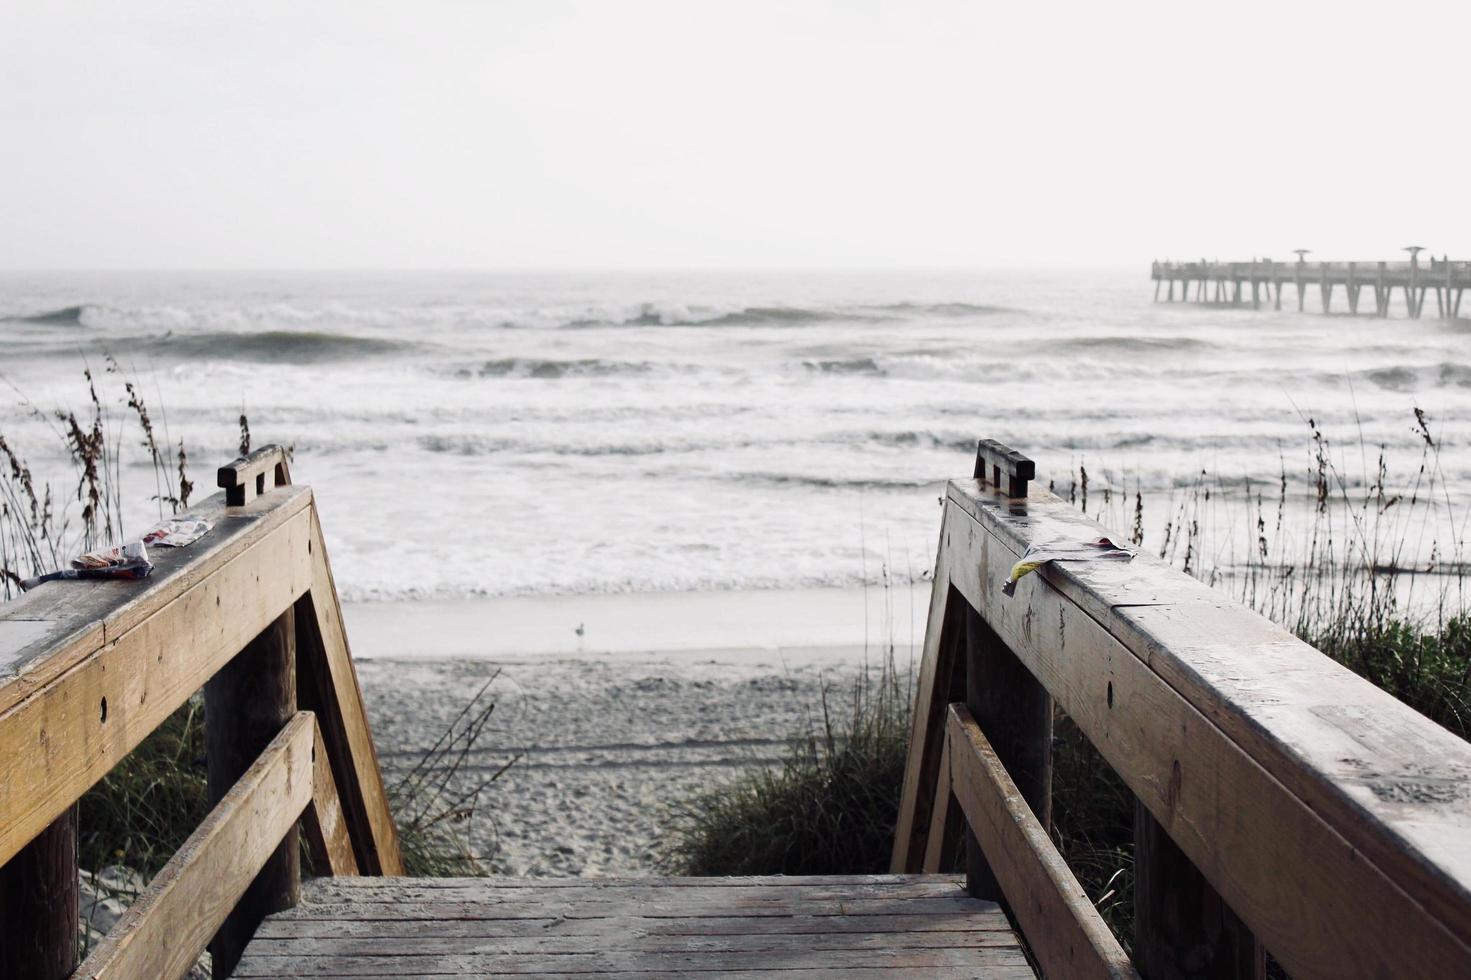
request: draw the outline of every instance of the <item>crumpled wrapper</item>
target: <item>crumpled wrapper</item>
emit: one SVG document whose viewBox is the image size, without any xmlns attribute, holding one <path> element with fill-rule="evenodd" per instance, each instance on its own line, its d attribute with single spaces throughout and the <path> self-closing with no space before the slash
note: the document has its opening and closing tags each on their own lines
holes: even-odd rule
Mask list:
<svg viewBox="0 0 1471 980">
<path fill-rule="evenodd" d="M 47 582 L 73 580 L 139 580 L 148 576 L 154 568 L 148 557 L 143 541 L 135 541 L 117 547 L 86 553 L 72 560 L 70 568 L 55 571 L 20 582 L 22 590 L 29 590 Z"/>
<path fill-rule="evenodd" d="M 199 518 L 173 518 L 162 523 L 145 534 L 142 540 L 148 546 L 184 547 L 195 542 L 212 529 L 212 523 Z"/>
<path fill-rule="evenodd" d="M 1119 546 L 1106 537 L 1085 540 L 1058 538 L 1032 544 L 1013 566 L 1002 588 L 1003 595 L 1013 596 L 1018 580 L 1049 562 L 1056 561 L 1130 561 L 1134 556 L 1134 552 Z"/>
</svg>

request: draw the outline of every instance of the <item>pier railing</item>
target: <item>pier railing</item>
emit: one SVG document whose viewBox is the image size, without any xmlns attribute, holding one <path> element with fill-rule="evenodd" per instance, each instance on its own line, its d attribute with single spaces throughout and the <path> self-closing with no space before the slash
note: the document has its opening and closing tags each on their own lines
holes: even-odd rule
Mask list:
<svg viewBox="0 0 1471 980">
<path fill-rule="evenodd" d="M 298 820 L 315 874 L 402 874 L 402 859 L 347 643 L 319 520 L 310 488 L 290 485 L 285 451 L 271 446 L 220 470 L 221 493 L 192 512 L 214 524 L 209 534 L 188 547 L 154 551 L 155 572 L 142 582 L 62 582 L 46 584 L 0 609 L 0 976 L 60 980 L 76 968 L 78 916 L 77 800 L 202 687 L 211 813 L 75 973 L 82 977 L 178 977 L 212 943 L 216 977 L 225 976 L 262 917 L 294 903 L 299 884 Z"/>
<path fill-rule="evenodd" d="M 1066 562 L 1045 566 L 1004 595 L 1001 587 L 1012 565 L 1034 541 L 1096 539 L 1109 533 L 1048 492 L 1028 494 L 1015 459 L 984 443 L 975 479 L 952 481 L 947 490 L 892 871 L 949 870 L 963 855 L 972 894 L 1004 902 L 1046 977 L 1255 977 L 1262 976 L 1267 952 L 1293 977 L 1455 977 L 1471 973 L 1471 746 L 1250 610 L 1145 554 L 1126 562 Z M 1066 712 L 1135 796 L 1135 928 L 1131 963 L 1050 841 L 1051 738 L 1054 707 Z"/>
<path fill-rule="evenodd" d="M 1196 262 L 1152 262 L 1151 279 L 1156 283 L 1154 297 L 1157 302 L 1164 287 L 1166 302 L 1175 302 L 1175 286 L 1180 285 L 1180 302 L 1189 302 L 1191 288 L 1195 287 L 1195 302 L 1243 306 L 1249 291 L 1251 307 L 1258 308 L 1268 299 L 1280 311 L 1284 285 L 1296 288 L 1298 311 L 1304 310 L 1306 293 L 1313 286 L 1319 290 L 1322 313 L 1330 313 L 1335 288 L 1343 286 L 1351 314 L 1358 314 L 1361 290 L 1369 286 L 1375 301 L 1375 315 L 1388 316 L 1394 289 L 1400 289 L 1408 316 L 1420 318 L 1427 296 L 1433 293 L 1440 317 L 1458 317 L 1464 291 L 1471 286 L 1471 261 L 1430 258 L 1425 264 L 1415 258 L 1409 261 L 1282 262 L 1264 258 L 1243 262 L 1200 261 Z"/>
</svg>

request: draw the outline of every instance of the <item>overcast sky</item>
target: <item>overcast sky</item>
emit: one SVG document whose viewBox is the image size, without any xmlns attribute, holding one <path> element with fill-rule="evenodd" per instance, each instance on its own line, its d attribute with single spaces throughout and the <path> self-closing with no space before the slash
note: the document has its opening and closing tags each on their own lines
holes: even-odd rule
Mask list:
<svg viewBox="0 0 1471 980">
<path fill-rule="evenodd" d="M 1409 243 L 1471 259 L 1467 46 L 1471 41 L 1471 3 L 1375 5 L 1358 14 L 1350 4 L 811 2 L 511 2 L 73 3 L 8 0 L 0 7 L 0 267 L 815 267 L 1133 265 L 1157 256 L 1283 257 L 1300 245 L 1329 258 L 1389 258 Z"/>
</svg>

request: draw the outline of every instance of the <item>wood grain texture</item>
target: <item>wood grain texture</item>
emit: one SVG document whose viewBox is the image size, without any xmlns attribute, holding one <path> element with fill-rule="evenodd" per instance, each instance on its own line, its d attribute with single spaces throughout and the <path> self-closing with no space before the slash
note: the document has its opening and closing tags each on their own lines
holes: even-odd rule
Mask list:
<svg viewBox="0 0 1471 980">
<path fill-rule="evenodd" d="M 272 444 L 262 447 L 219 468 L 217 472 L 217 485 L 225 491 L 227 503 L 232 507 L 243 506 L 279 487 L 291 485 L 288 454 L 282 446 Z"/>
<path fill-rule="evenodd" d="M 688 885 L 632 879 L 622 882 L 617 890 L 619 900 L 664 905 L 727 908 L 759 905 L 784 908 L 800 903 L 870 900 L 894 901 L 930 899 L 956 900 L 962 908 L 995 910 L 995 902 L 978 904 L 967 898 L 955 877 L 925 875 L 888 882 L 842 882 L 788 885 L 782 876 L 760 877 L 752 884 L 726 886 L 724 878 L 686 879 Z M 554 903 L 569 906 L 585 901 L 602 901 L 609 893 L 603 879 L 570 879 L 545 888 L 534 879 L 467 878 L 455 879 L 404 879 L 362 877 L 312 882 L 311 899 L 319 904 L 334 903 L 472 902 L 487 910 L 504 906 L 510 909 L 532 900 L 546 908 Z"/>
<path fill-rule="evenodd" d="M 1139 980 L 1138 974 L 1068 867 L 966 706 L 950 705 L 947 730 L 953 790 L 1018 923 L 1046 977 L 1106 980 Z"/>
<path fill-rule="evenodd" d="M 208 773 L 208 794 L 211 805 L 217 805 L 297 712 L 294 607 L 287 609 L 204 685 L 205 744 Z M 216 980 L 226 980 L 257 925 L 266 915 L 295 905 L 300 895 L 300 846 L 295 826 L 288 830 L 210 942 L 212 972 Z"/>
<path fill-rule="evenodd" d="M 995 904 L 966 897 L 957 878 L 946 876 L 854 876 L 849 878 L 788 880 L 781 878 L 623 880 L 613 879 L 547 881 L 515 878 L 504 888 L 494 879 L 429 880 L 366 878 L 307 881 L 301 906 L 263 922 L 235 976 L 599 976 L 759 976 L 769 980 L 789 973 L 801 977 L 938 977 L 1032 978 L 1018 942 Z M 452 914 L 444 906 L 424 917 L 424 895 L 456 896 Z M 885 907 L 880 915 L 858 910 Z"/>
<path fill-rule="evenodd" d="M 24 977 L 33 980 L 63 980 L 71 975 L 77 963 L 77 929 L 80 907 L 78 867 L 78 807 L 72 806 L 0 869 L 0 977 Z"/>
<path fill-rule="evenodd" d="M 1332 822 L 1353 845 L 1413 889 L 1421 901 L 1465 942 L 1471 943 L 1471 746 L 1279 627 L 1213 589 L 1143 554 L 1128 563 L 1060 563 L 1037 573 L 1096 620 L 1290 791 Z M 947 495 L 1017 553 L 1036 537 L 1057 533 L 1098 534 L 1108 531 L 1052 495 L 1039 495 L 1018 509 L 965 483 L 953 482 Z"/>
<path fill-rule="evenodd" d="M 300 942 L 294 954 L 276 957 L 255 953 L 236 975 L 281 977 L 387 975 L 410 977 L 428 973 L 457 973 L 471 977 L 564 974 L 601 974 L 608 971 L 700 973 L 723 976 L 740 969 L 773 973 L 881 967 L 892 974 L 927 977 L 933 969 L 970 969 L 977 977 L 1032 976 L 1023 954 L 1018 948 L 846 950 L 812 950 L 804 948 L 727 953 L 704 951 L 645 952 L 609 948 L 598 952 L 531 954 L 522 953 L 382 952 L 378 955 L 315 955 Z"/>
<path fill-rule="evenodd" d="M 923 871 L 928 874 L 949 873 L 958 862 L 964 817 L 954 796 L 951 784 L 948 738 L 943 745 L 936 780 L 936 786 L 923 861 Z"/>
<path fill-rule="evenodd" d="M 358 869 L 365 875 L 402 875 L 404 871 L 396 824 L 393 819 L 345 630 L 319 517 L 314 507 L 310 512 L 311 538 L 307 549 L 312 576 L 310 593 L 303 596 L 296 612 L 300 671 L 298 685 L 302 706 L 316 712 L 352 840 Z"/>
<path fill-rule="evenodd" d="M 966 703 L 1007 773 L 1045 833 L 1051 830 L 1051 809 L 1053 703 L 1047 691 L 970 605 L 962 601 L 965 641 Z M 966 834 L 968 888 L 972 896 L 1006 902 L 999 883 L 973 833 Z"/>
<path fill-rule="evenodd" d="M 1263 948 L 1142 804 L 1136 803 L 1134 842 L 1134 930 L 1133 953 L 1138 969 L 1151 980 L 1258 980 L 1265 977 L 1266 966 Z"/>
<path fill-rule="evenodd" d="M 1034 972 L 1024 966 L 997 966 L 979 970 L 972 966 L 957 968 L 931 967 L 906 973 L 882 966 L 874 968 L 851 967 L 784 970 L 780 967 L 773 969 L 698 971 L 687 969 L 620 971 L 595 971 L 596 980 L 676 980 L 691 976 L 717 976 L 724 980 L 773 980 L 785 975 L 804 980 L 893 980 L 907 976 L 922 980 L 1036 980 Z M 326 976 L 342 977 L 411 978 L 415 980 L 464 980 L 467 974 L 457 970 L 448 973 L 415 971 L 405 974 L 402 964 L 381 961 L 367 968 L 370 972 L 348 974 L 332 973 Z M 536 975 L 543 980 L 584 980 L 590 974 L 583 972 L 543 972 Z M 526 974 L 499 974 L 481 973 L 474 976 L 522 976 Z M 280 976 L 268 972 L 252 976 Z"/>
<path fill-rule="evenodd" d="M 80 581 L 47 583 L 0 607 L 0 712 L 4 712 L 100 648 L 118 638 L 295 516 L 311 502 L 310 490 L 302 486 L 275 494 L 246 508 L 226 510 L 222 493 L 213 496 L 189 511 L 189 515 L 210 521 L 214 528 L 196 543 L 178 549 L 156 548 L 149 552 L 155 571 L 145 580 L 134 582 Z"/>
<path fill-rule="evenodd" d="M 1302 730 L 1282 722 L 1354 707 L 1354 691 L 1386 712 L 1368 727 L 1424 734 L 1413 710 L 1360 689 L 1371 687 L 1304 646 L 1287 662 L 1253 642 L 1253 635 L 1271 634 L 1270 624 L 1257 625 L 1258 634 L 1217 633 L 1213 676 L 1254 713 L 1255 734 L 1241 741 L 1170 681 L 1182 672 L 1173 646 L 1139 644 L 1138 633 L 1121 627 L 1122 639 L 1103 626 L 1187 603 L 1196 585 L 1145 570 L 1133 582 L 1099 562 L 1025 577 L 1010 600 L 999 588 L 1026 535 L 1059 533 L 1048 516 L 1060 506 L 1044 494 L 1027 503 L 976 496 L 967 506 L 994 515 L 983 525 L 957 503 L 954 483 L 945 523 L 955 556 L 945 574 L 1027 665 L 1223 898 L 1295 978 L 1365 976 L 1456 976 L 1471 960 L 1471 950 L 1433 909 L 1471 915 L 1471 908 L 1452 901 L 1465 882 L 1454 874 L 1469 838 L 1448 834 L 1468 804 L 1454 799 L 1353 813 L 1298 795 L 1303 786 L 1325 787 L 1323 770 L 1285 772 L 1283 740 L 1297 742 Z M 1417 813 L 1442 832 L 1429 838 L 1443 864 L 1439 882 L 1427 882 L 1421 872 L 1426 856 L 1409 838 L 1424 839 L 1424 828 L 1412 825 Z M 1296 671 L 1325 675 L 1325 690 L 1290 711 Z M 1422 756 L 1422 765 L 1433 770 L 1467 755 L 1470 748 L 1437 728 L 1444 757 Z M 1381 864 L 1383 834 L 1398 830 L 1401 851 Z M 1281 673 L 1280 683 L 1251 662 L 1258 654 Z M 1352 783 L 1338 786 L 1339 802 L 1357 795 Z M 1081 591 L 1093 594 L 1086 609 L 1073 599 Z M 1404 745 L 1385 745 L 1384 755 L 1398 756 Z M 1347 704 L 1325 704 L 1324 698 L 1344 697 Z M 1290 768 L 1309 769 L 1300 755 Z M 1168 660 L 1176 665 L 1163 673 L 1155 669 Z M 1341 673 L 1354 683 L 1328 682 Z M 1199 649 L 1181 641 L 1184 656 Z M 1163 602 L 1176 606 L 1143 606 L 1130 603 Z"/>
<path fill-rule="evenodd" d="M 5 861 L 74 802 L 309 587 L 311 577 L 308 510 L 301 510 L 129 629 L 91 653 L 0 715 L 0 861 Z"/>
<path fill-rule="evenodd" d="M 297 714 L 242 776 L 78 969 L 77 976 L 90 979 L 179 978 L 194 962 L 311 800 L 315 722 L 309 711 Z"/>
<path fill-rule="evenodd" d="M 314 738 L 313 765 L 314 769 L 312 802 L 303 815 L 302 828 L 312 860 L 314 874 L 321 876 L 356 876 L 358 869 L 346 821 L 336 789 L 329 756 L 318 725 Z"/>
<path fill-rule="evenodd" d="M 910 739 L 890 868 L 894 874 L 921 872 L 929 838 L 935 787 L 944 741 L 945 710 L 948 704 L 965 697 L 964 600 L 956 596 L 945 571 L 950 567 L 949 539 L 942 526 L 912 718 Z"/>
</svg>

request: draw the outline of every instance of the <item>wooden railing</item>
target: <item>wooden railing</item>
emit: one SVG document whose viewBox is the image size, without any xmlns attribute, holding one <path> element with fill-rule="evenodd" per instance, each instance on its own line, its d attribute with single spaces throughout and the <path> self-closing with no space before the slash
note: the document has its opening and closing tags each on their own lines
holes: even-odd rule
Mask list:
<svg viewBox="0 0 1471 980">
<path fill-rule="evenodd" d="M 1266 952 L 1294 978 L 1471 977 L 1471 746 L 1253 612 L 1144 554 L 1125 562 L 1060 562 L 1022 579 L 1010 598 L 1001 589 L 1012 563 L 1036 540 L 1096 538 L 1108 532 L 1050 493 L 1027 494 L 1026 481 L 994 472 L 1001 447 L 982 443 L 976 478 L 948 484 L 892 871 L 949 870 L 963 854 L 971 892 L 1006 904 L 1045 977 L 1253 977 L 1263 975 Z M 1130 962 L 1049 840 L 1053 705 L 1064 710 L 1135 795 L 1135 931 Z"/>
<path fill-rule="evenodd" d="M 295 903 L 299 884 L 299 820 L 315 874 L 402 874 L 402 859 L 345 634 L 317 511 L 310 488 L 291 485 L 284 450 L 269 447 L 220 470 L 221 493 L 192 512 L 215 525 L 203 539 L 182 549 L 155 549 L 155 573 L 141 582 L 60 582 L 41 586 L 0 610 L 0 975 L 55 980 L 74 973 L 78 914 L 76 802 L 81 796 L 198 690 L 204 688 L 206 749 L 212 812 L 75 973 L 84 977 L 178 977 L 211 944 L 216 977 L 226 976 L 262 916 Z"/>
</svg>

